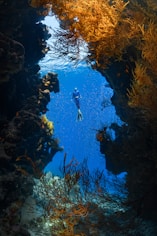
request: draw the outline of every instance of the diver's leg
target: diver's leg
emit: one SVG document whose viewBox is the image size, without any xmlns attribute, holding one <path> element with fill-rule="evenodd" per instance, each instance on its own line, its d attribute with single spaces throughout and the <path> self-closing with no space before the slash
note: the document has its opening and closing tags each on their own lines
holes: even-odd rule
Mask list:
<svg viewBox="0 0 157 236">
<path fill-rule="evenodd" d="M 83 118 L 82 113 L 80 109 L 78 109 L 78 111 L 77 120 L 81 121 Z"/>
<path fill-rule="evenodd" d="M 75 99 L 75 103 L 77 108 L 80 109 L 80 103 L 79 99 Z"/>
</svg>

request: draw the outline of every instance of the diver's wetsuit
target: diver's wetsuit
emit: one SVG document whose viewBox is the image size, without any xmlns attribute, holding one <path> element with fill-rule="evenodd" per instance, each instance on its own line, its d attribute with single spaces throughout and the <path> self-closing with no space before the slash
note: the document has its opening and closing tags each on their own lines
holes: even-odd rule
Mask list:
<svg viewBox="0 0 157 236">
<path fill-rule="evenodd" d="M 80 97 L 81 97 L 79 92 L 77 88 L 75 88 L 73 93 L 72 96 L 73 99 L 75 103 L 78 110 L 77 116 L 77 120 L 80 121 L 82 121 L 83 118 L 82 113 L 80 109 Z"/>
<path fill-rule="evenodd" d="M 72 97 L 78 109 L 80 109 L 80 94 L 78 90 L 74 90 L 73 95 Z"/>
</svg>

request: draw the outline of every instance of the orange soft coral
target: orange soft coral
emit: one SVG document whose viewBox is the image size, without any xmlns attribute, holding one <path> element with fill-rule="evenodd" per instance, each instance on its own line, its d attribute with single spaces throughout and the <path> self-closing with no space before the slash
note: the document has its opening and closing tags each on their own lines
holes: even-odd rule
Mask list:
<svg viewBox="0 0 157 236">
<path fill-rule="evenodd" d="M 142 112 L 144 116 L 150 119 L 156 119 L 157 117 L 157 112 L 155 108 L 157 107 L 157 90 L 156 86 L 153 85 L 153 83 L 149 85 L 144 84 L 140 84 L 135 80 L 134 79 L 131 90 L 128 92 L 129 102 L 128 101 L 129 106 L 135 108 L 139 108 L 143 110 L 143 112 Z"/>
<path fill-rule="evenodd" d="M 84 0 L 67 0 L 63 1 L 57 0 L 32 0 L 30 4 L 34 7 L 48 6 L 52 5 L 52 10 L 58 19 L 61 20 L 64 33 L 58 32 L 57 37 L 61 36 L 62 40 L 60 42 L 63 46 L 59 48 L 64 48 L 64 43 L 66 44 L 67 53 L 74 46 L 78 47 L 77 53 L 79 50 L 78 41 L 84 41 L 88 44 L 89 52 L 88 59 L 93 62 L 92 65 L 96 65 L 96 67 L 106 68 L 110 63 L 112 59 L 119 61 L 123 59 L 123 54 L 127 53 L 127 50 L 130 46 L 135 49 L 136 53 L 135 69 L 133 72 L 133 81 L 131 90 L 128 92 L 129 102 L 128 104 L 133 107 L 139 107 L 147 111 L 156 110 L 156 98 L 153 94 L 157 94 L 157 58 L 156 54 L 157 48 L 156 40 L 157 36 L 157 31 L 156 0 L 143 0 L 143 4 L 136 0 L 128 2 L 121 0 L 110 1 L 108 0 L 92 0 L 88 1 Z M 63 54 L 66 53 L 64 49 Z"/>
</svg>

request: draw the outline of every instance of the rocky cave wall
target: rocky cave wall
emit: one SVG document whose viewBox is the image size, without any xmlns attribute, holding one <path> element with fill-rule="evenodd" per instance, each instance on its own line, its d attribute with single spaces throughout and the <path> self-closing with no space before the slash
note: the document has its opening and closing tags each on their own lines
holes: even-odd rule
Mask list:
<svg viewBox="0 0 157 236">
<path fill-rule="evenodd" d="M 125 171 L 127 172 L 126 185 L 128 189 L 128 198 L 132 207 L 135 209 L 138 215 L 148 219 L 157 219 L 156 199 L 157 195 L 157 177 L 156 172 L 157 162 L 156 158 L 157 150 L 156 146 L 157 138 L 157 126 L 156 119 L 152 120 L 147 119 L 143 111 L 137 108 L 129 108 L 128 103 L 127 90 L 129 89 L 132 82 L 132 71 L 134 67 L 134 63 L 124 60 L 124 62 L 114 62 L 106 71 L 100 70 L 100 71 L 107 79 L 110 85 L 114 89 L 114 94 L 112 98 L 112 102 L 116 109 L 116 112 L 124 123 L 124 124 L 121 128 L 116 124 L 112 124 L 111 128 L 115 130 L 116 138 L 114 141 L 109 140 L 105 135 L 103 139 L 100 143 L 100 149 L 101 153 L 105 154 L 107 169 L 116 174 Z M 130 54 L 128 54 L 126 58 L 129 58 Z M 103 131 L 105 133 L 106 126 Z"/>
<path fill-rule="evenodd" d="M 20 207 L 26 196 L 32 192 L 33 176 L 40 177 L 43 168 L 51 159 L 55 153 L 61 149 L 58 145 L 58 141 L 51 137 L 53 130 L 52 123 L 41 116 L 45 114 L 47 110 L 47 105 L 50 100 L 50 92 L 59 92 L 59 82 L 56 74 L 50 73 L 40 80 L 38 61 L 43 57 L 47 50 L 45 41 L 49 36 L 46 27 L 38 23 L 43 17 L 37 14 L 36 10 L 30 7 L 27 0 L 15 1 L 6 0 L 0 2 L 0 62 L 1 66 L 0 71 L 0 138 L 1 142 L 0 147 L 0 161 L 1 165 L 0 180 L 1 192 L 0 197 L 1 215 L 6 214 L 3 210 L 9 206 L 11 217 L 7 219 L 10 224 Z M 136 109 L 130 109 L 128 106 L 128 98 L 125 94 L 130 85 L 132 77 L 131 69 L 135 64 L 114 62 L 107 70 L 101 72 L 107 79 L 114 91 L 114 95 L 112 101 L 116 108 L 117 113 L 126 124 L 122 128 L 113 123 L 112 126 L 116 133 L 116 140 L 112 141 L 104 136 L 100 144 L 100 151 L 105 154 L 107 162 L 107 168 L 111 171 L 116 174 L 124 171 L 128 171 L 127 181 L 127 185 L 129 193 L 129 203 L 136 211 L 138 215 L 156 220 L 157 217 L 155 203 L 157 191 L 156 165 L 157 167 L 156 154 L 157 128 L 156 121 L 146 120 L 141 111 Z M 19 201 L 18 207 L 12 213 L 12 202 Z M 127 65 L 127 73 L 124 72 Z"/>
<path fill-rule="evenodd" d="M 49 36 L 47 28 L 39 22 L 43 17 L 38 14 L 36 10 L 30 7 L 27 0 L 17 1 L 6 0 L 0 2 L 0 163 L 1 167 L 0 174 L 0 194 L 1 224 L 3 224 L 3 219 L 9 225 L 13 225 L 17 219 L 19 210 L 26 197 L 31 194 L 33 185 L 33 177 L 39 178 L 44 168 L 49 162 L 57 151 L 61 150 L 57 140 L 51 137 L 54 129 L 53 122 L 46 118 L 47 105 L 50 100 L 50 92 L 59 92 L 59 82 L 56 74 L 52 72 L 49 73 L 42 78 L 40 76 L 38 62 L 45 54 L 47 50 L 45 41 Z M 15 201 L 17 204 L 15 207 Z"/>
</svg>

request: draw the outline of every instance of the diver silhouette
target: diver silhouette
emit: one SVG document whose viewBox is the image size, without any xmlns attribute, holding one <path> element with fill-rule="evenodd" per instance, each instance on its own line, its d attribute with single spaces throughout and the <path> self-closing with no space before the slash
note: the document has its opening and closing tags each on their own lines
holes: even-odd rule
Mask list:
<svg viewBox="0 0 157 236">
<path fill-rule="evenodd" d="M 79 90 L 76 88 L 75 87 L 72 95 L 72 98 L 78 110 L 77 116 L 77 120 L 80 121 L 82 121 L 83 118 L 82 113 L 80 109 L 80 98 L 81 98 Z"/>
</svg>

